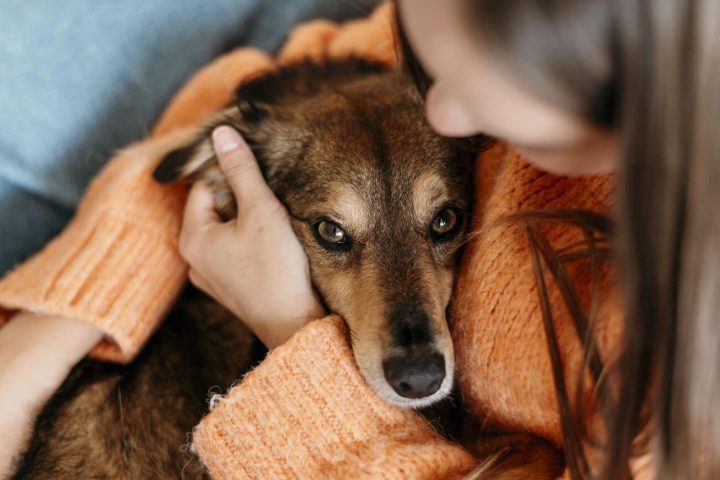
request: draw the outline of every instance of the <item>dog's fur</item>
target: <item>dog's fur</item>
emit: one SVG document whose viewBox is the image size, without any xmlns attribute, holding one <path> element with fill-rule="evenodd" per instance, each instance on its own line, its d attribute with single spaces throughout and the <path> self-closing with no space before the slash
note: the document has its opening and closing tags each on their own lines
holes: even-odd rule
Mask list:
<svg viewBox="0 0 720 480">
<path fill-rule="evenodd" d="M 129 366 L 119 366 L 86 359 L 77 366 L 37 419 L 33 437 L 14 477 L 18 479 L 158 479 L 180 478 L 193 479 L 208 478 L 203 467 L 188 449 L 191 430 L 208 410 L 207 395 L 222 392 L 263 356 L 263 349 L 248 329 L 229 312 L 194 289 L 188 288 L 164 324 L 150 340 L 140 355 Z"/>
<path fill-rule="evenodd" d="M 235 104 L 213 120 L 192 144 L 169 155 L 156 171 L 156 178 L 168 182 L 182 176 L 209 184 L 215 191 L 217 209 L 226 219 L 235 216 L 234 197 L 220 169 L 211 146 L 210 131 L 217 125 L 228 124 L 241 131 L 255 153 L 271 188 L 288 208 L 295 231 L 308 254 L 313 282 L 331 311 L 341 314 L 351 328 L 353 352 L 361 371 L 378 392 L 394 404 L 418 408 L 432 403 L 447 395 L 452 387 L 453 351 L 445 316 L 452 289 L 455 262 L 470 204 L 472 179 L 470 159 L 458 149 L 457 144 L 435 134 L 424 121 L 420 99 L 405 76 L 358 61 L 286 69 L 242 87 Z M 442 385 L 433 395 L 422 398 L 405 398 L 388 385 L 383 369 L 384 363 L 400 357 L 440 354 L 446 370 Z M 318 222 L 329 220 L 343 229 L 352 240 L 344 251 L 324 246 L 318 235 Z M 450 208 L 458 221 L 455 229 L 439 239 L 430 231 L 434 218 Z"/>
<path fill-rule="evenodd" d="M 420 98 L 405 75 L 356 60 L 320 65 L 304 64 L 279 70 L 240 87 L 236 102 L 211 121 L 188 145 L 164 158 L 155 177 L 166 182 L 181 177 L 207 182 L 215 190 L 217 210 L 228 219 L 235 214 L 234 198 L 215 160 L 208 134 L 217 124 L 229 124 L 241 132 L 255 153 L 270 187 L 287 207 L 295 230 L 308 255 L 313 281 L 329 309 L 342 315 L 349 325 L 353 351 L 361 372 L 381 396 L 398 405 L 418 408 L 441 399 L 451 391 L 453 374 L 453 351 L 445 314 L 452 290 L 457 253 L 461 245 L 472 193 L 471 156 L 455 142 L 437 136 L 425 122 Z M 38 418 L 35 434 L 15 478 L 179 478 L 204 478 L 203 469 L 183 447 L 191 430 L 207 409 L 205 398 L 213 386 L 222 392 L 262 356 L 262 348 L 242 323 L 218 305 L 190 289 L 137 360 L 125 368 L 83 361 Z M 403 358 L 426 358 L 439 357 L 445 373 L 435 393 L 421 398 L 408 398 L 397 393 L 387 380 L 387 364 Z M 317 228 L 324 221 L 340 226 L 352 240 L 340 248 L 323 243 Z M 458 223 L 442 235 L 432 229 L 435 221 L 449 210 Z M 416 362 L 411 368 L 425 368 Z"/>
</svg>

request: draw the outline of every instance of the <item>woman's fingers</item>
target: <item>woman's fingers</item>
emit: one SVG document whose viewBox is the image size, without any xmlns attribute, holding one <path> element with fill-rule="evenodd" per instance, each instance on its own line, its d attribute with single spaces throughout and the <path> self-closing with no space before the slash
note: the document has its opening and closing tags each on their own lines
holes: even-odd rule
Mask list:
<svg viewBox="0 0 720 480">
<path fill-rule="evenodd" d="M 199 182 L 194 184 L 190 191 L 188 198 L 183 221 L 184 224 L 194 229 L 203 227 L 203 226 L 217 223 L 221 221 L 214 207 L 214 194 L 206 184 Z"/>
<path fill-rule="evenodd" d="M 217 224 L 221 221 L 218 215 L 214 209 L 214 195 L 210 189 L 203 183 L 200 182 L 193 185 L 188 198 L 184 213 L 183 222 L 179 240 L 179 249 L 182 257 L 189 261 L 196 247 L 202 247 L 197 243 L 202 243 L 201 235 L 206 229 L 206 227 Z"/>
<path fill-rule="evenodd" d="M 214 147 L 221 167 L 235 195 L 238 205 L 238 217 L 242 218 L 247 213 L 251 212 L 258 207 L 265 205 L 273 206 L 277 201 L 273 193 L 268 187 L 252 151 L 238 132 L 233 128 L 223 125 L 215 129 L 212 135 Z"/>
</svg>

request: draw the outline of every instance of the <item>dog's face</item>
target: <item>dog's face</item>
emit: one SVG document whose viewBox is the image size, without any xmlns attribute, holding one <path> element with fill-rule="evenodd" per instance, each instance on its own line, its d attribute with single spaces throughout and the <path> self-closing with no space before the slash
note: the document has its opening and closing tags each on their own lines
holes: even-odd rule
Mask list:
<svg viewBox="0 0 720 480">
<path fill-rule="evenodd" d="M 224 122 L 239 128 L 254 149 L 271 188 L 290 211 L 294 229 L 308 256 L 313 282 L 330 310 L 343 316 L 349 326 L 353 352 L 361 372 L 378 393 L 398 406 L 423 407 L 450 393 L 453 379 L 453 349 L 445 314 L 451 296 L 457 253 L 463 239 L 469 212 L 472 178 L 470 161 L 451 142 L 436 135 L 425 123 L 421 103 L 408 83 L 398 74 L 383 72 L 340 84 L 320 93 L 271 104 L 239 105 L 211 122 L 213 127 Z M 206 131 L 195 145 L 169 156 L 158 171 L 180 171 L 214 186 L 219 210 L 229 217 L 235 213 L 232 195 L 216 165 Z"/>
</svg>

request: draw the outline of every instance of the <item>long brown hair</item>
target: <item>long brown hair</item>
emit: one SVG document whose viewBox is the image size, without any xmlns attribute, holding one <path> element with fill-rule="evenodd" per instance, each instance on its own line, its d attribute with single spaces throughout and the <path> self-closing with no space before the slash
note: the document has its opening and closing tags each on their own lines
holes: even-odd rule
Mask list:
<svg viewBox="0 0 720 480">
<path fill-rule="evenodd" d="M 617 131 L 623 144 L 623 160 L 619 169 L 618 212 L 613 238 L 621 263 L 626 309 L 621 372 L 616 372 L 619 390 L 608 411 L 608 436 L 601 479 L 625 478 L 633 444 L 643 426 L 644 410 L 650 411 L 657 477 L 679 479 L 720 479 L 720 204 L 720 1 L 710 0 L 464 0 L 466 31 L 479 38 L 529 91 L 596 124 Z M 423 93 L 430 84 L 401 34 L 406 63 Z M 565 450 L 569 465 L 580 465 L 579 453 Z M 563 430 L 573 429 L 564 418 Z M 543 253 L 535 238 L 535 252 Z"/>
</svg>

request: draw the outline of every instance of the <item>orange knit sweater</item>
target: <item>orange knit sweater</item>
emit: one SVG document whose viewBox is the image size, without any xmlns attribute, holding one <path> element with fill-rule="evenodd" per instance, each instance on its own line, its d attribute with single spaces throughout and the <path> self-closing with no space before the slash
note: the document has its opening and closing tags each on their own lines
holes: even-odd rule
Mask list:
<svg viewBox="0 0 720 480">
<path fill-rule="evenodd" d="M 161 155 L 179 145 L 200 122 L 225 105 L 238 84 L 281 63 L 308 57 L 318 60 L 356 55 L 392 64 L 396 61 L 389 5 L 382 6 L 369 18 L 340 26 L 319 20 L 297 28 L 275 62 L 257 50 L 240 49 L 223 56 L 196 74 L 174 99 L 149 138 L 119 153 L 92 183 L 71 224 L 41 252 L 0 281 L 0 325 L 18 309 L 81 319 L 97 326 L 106 333 L 106 340 L 93 351 L 93 357 L 122 362 L 132 359 L 169 309 L 185 281 L 186 267 L 176 251 L 185 193 L 181 187 L 158 186 L 149 175 Z M 333 315 L 310 323 L 229 391 L 194 431 L 193 446 L 214 478 L 439 478 L 461 476 L 477 463 L 467 451 L 436 434 L 417 413 L 388 405 L 366 385 L 353 360 L 341 319 Z M 478 158 L 475 236 L 464 256 L 453 308 L 452 330 L 456 347 L 459 384 L 465 401 L 476 415 L 508 430 L 536 433 L 560 446 L 562 436 L 531 261 L 523 229 L 509 224 L 493 226 L 495 219 L 524 210 L 582 208 L 606 213 L 610 208 L 613 183 L 610 177 L 562 178 L 538 172 L 501 143 Z M 551 287 L 550 295 L 568 386 L 575 385 L 582 350 L 556 288 Z M 611 269 L 603 269 L 598 333 L 601 350 L 607 354 L 618 336 L 620 309 Z M 566 226 L 552 226 L 544 231 L 555 248 L 581 240 L 582 233 Z M 578 264 L 568 268 L 582 297 L 587 297 L 588 267 Z"/>
</svg>

